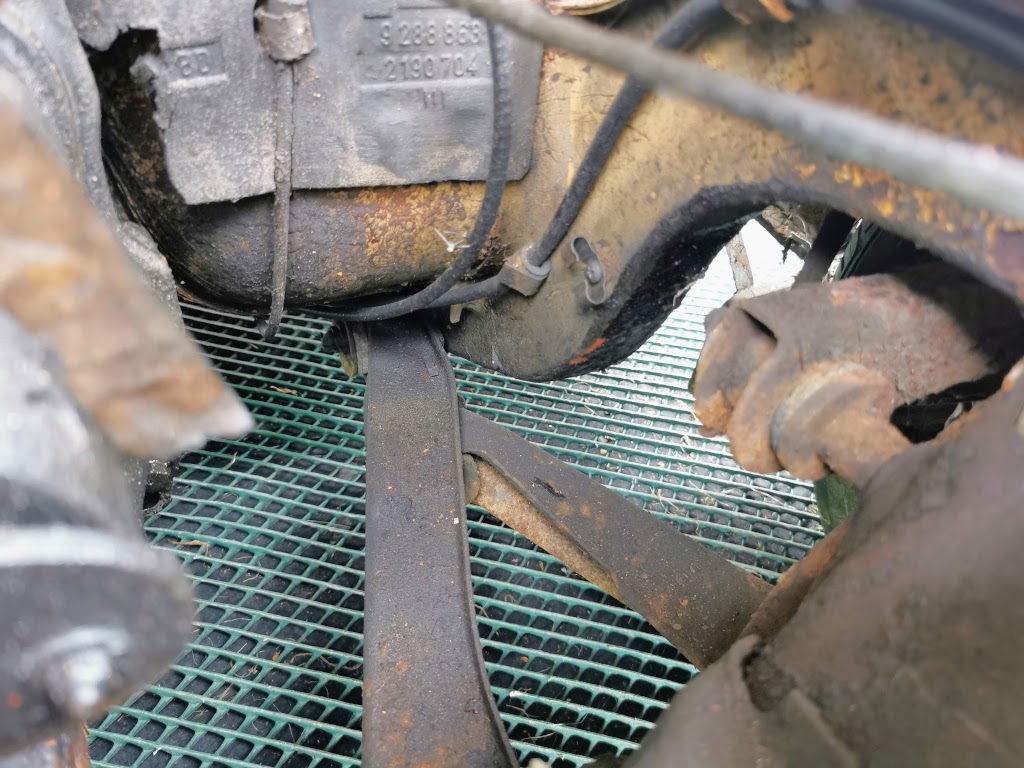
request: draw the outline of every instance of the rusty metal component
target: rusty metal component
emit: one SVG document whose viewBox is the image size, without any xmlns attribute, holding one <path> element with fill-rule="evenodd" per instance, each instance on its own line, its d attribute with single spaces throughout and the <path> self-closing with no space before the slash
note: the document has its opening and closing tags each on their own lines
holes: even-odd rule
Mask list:
<svg viewBox="0 0 1024 768">
<path fill-rule="evenodd" d="M 857 768 L 861 765 L 856 756 L 838 737 L 817 706 L 797 689 L 782 692 L 780 703 L 767 712 L 761 710 L 751 695 L 747 678 L 750 661 L 757 653 L 758 637 L 744 637 L 735 643 L 721 660 L 687 684 L 623 768 L 663 768 L 682 764 L 690 768 L 789 768 L 797 766 L 828 766 L 838 768 Z"/>
<path fill-rule="evenodd" d="M 582 233 L 601 246 L 611 299 L 598 309 L 569 300 L 576 278 L 567 248 L 556 252 L 549 281 L 529 302 L 510 295 L 493 304 L 493 313 L 474 312 L 450 331 L 452 351 L 525 379 L 558 378 L 607 366 L 634 350 L 673 309 L 673 301 L 738 229 L 737 218 L 780 200 L 817 200 L 857 217 L 870 219 L 938 253 L 1014 295 L 1024 298 L 1024 272 L 1012 248 L 1024 235 L 1024 224 L 968 208 L 940 193 L 908 187 L 886 175 L 802 149 L 735 119 L 686 103 L 648 99 L 617 146 L 568 239 Z M 950 42 L 870 12 L 858 11 L 840 17 L 808 11 L 786 25 L 725 26 L 708 33 L 694 53 L 715 66 L 781 89 L 806 92 L 935 130 L 985 142 L 1024 156 L 1024 143 L 1014 126 L 1024 121 L 1024 96 L 1015 85 L 1016 75 Z M 513 248 L 539 238 L 547 222 L 536 214 L 537 200 L 558 200 L 567 173 L 556 157 L 578 163 L 591 137 L 594 117 L 603 113 L 620 79 L 577 59 L 549 51 L 545 64 L 539 120 L 545 125 L 565 124 L 551 113 L 560 105 L 578 105 L 571 136 L 551 132 L 530 176 L 510 187 L 498 239 Z M 543 334 L 548 339 L 542 352 L 519 341 Z M 621 215 L 627 200 L 631 215 Z"/>
<path fill-rule="evenodd" d="M 1024 348 L 1024 324 L 1017 306 L 941 263 L 891 275 L 878 275 L 822 285 L 799 285 L 791 290 L 735 302 L 709 316 L 707 340 L 694 376 L 695 412 L 712 434 L 727 434 L 737 462 L 755 471 L 773 472 L 785 467 L 799 476 L 817 480 L 828 468 L 862 486 L 879 466 L 909 444 L 887 421 L 894 407 L 1007 368 Z"/>
<path fill-rule="evenodd" d="M 5 245 L 0 272 L 0 304 L 15 316 L 23 326 L 53 346 L 62 359 L 70 389 L 123 450 L 141 456 L 170 458 L 215 436 L 236 436 L 252 424 L 244 407 L 209 366 L 194 343 L 142 283 L 79 186 L 25 127 L 16 110 L 0 95 L 0 168 L 4 171 L 0 193 L 0 235 Z"/>
<path fill-rule="evenodd" d="M 91 764 L 88 741 L 88 730 L 84 724 L 77 728 L 45 741 L 37 745 L 9 755 L 0 756 L 0 768 L 90 768 Z"/>
<path fill-rule="evenodd" d="M 644 616 L 695 665 L 703 667 L 717 659 L 734 640 L 769 590 L 767 583 L 735 566 L 654 516 L 629 504 L 620 496 L 488 419 L 461 411 L 462 450 L 480 459 L 477 503 L 563 561 L 586 578 Z"/>
<path fill-rule="evenodd" d="M 5 99 L 18 102 L 17 90 L 21 90 L 20 114 L 38 130 L 39 137 L 81 186 L 100 217 L 112 231 L 127 255 L 170 314 L 180 321 L 174 278 L 166 261 L 142 226 L 125 221 L 113 197 L 103 160 L 99 95 L 87 55 L 78 42 L 77 34 L 63 0 L 7 0 L 0 7 L 0 70 L 11 74 L 16 82 L 14 88 L 3 87 Z"/>
<path fill-rule="evenodd" d="M 551 280 L 530 302 L 512 295 L 462 320 L 452 334 L 459 353 L 526 379 L 557 378 L 610 364 L 635 349 L 672 309 L 674 299 L 733 234 L 733 222 L 778 200 L 825 200 L 833 207 L 872 220 L 1003 281 L 1006 290 L 1024 289 L 1008 250 L 1021 224 L 966 208 L 941 194 L 910 188 L 887 177 L 795 147 L 742 121 L 689 103 L 654 98 L 646 100 L 618 145 L 569 238 L 584 233 L 602 252 L 611 299 L 598 309 L 571 300 L 577 280 L 567 248 L 555 255 Z M 1024 153 L 1015 125 L 1024 121 L 1024 102 L 1012 74 L 958 46 L 877 14 L 861 11 L 842 16 L 808 12 L 787 25 L 724 27 L 707 32 L 695 53 L 715 66 L 785 90 L 806 92 L 938 130 Z M 292 207 L 288 303 L 307 305 L 412 287 L 435 278 L 454 261 L 434 227 L 455 239 L 469 231 L 484 189 L 481 183 L 441 183 L 429 186 L 295 192 Z M 156 127 L 111 158 L 124 199 L 152 230 L 193 296 L 242 308 L 266 309 L 270 283 L 272 200 L 267 196 L 189 208 L 162 187 L 163 149 Z M 549 220 L 537 211 L 555 209 L 622 77 L 553 49 L 544 57 L 533 167 L 522 181 L 510 184 L 481 273 L 496 271 L 507 255 L 539 241 Z M 107 102 L 115 109 L 149 114 L 144 94 L 99 62 Z M 549 337 L 542 351 L 519 341 L 543 334 Z M 630 216 L 621 215 L 625 200 L 631 201 Z"/>
<path fill-rule="evenodd" d="M 121 702 L 171 662 L 191 635 L 193 612 L 189 584 L 173 555 L 152 549 L 143 538 L 124 472 L 122 456 L 65 389 L 58 359 L 5 312 L 0 311 L 0 422 L 4 429 L 0 447 L 0 704 L 0 754 L 18 751 L 81 721 L 94 719 L 107 707 Z"/>
<path fill-rule="evenodd" d="M 470 572 L 457 398 L 453 370 L 437 334 L 415 323 L 397 321 L 370 325 L 365 428 L 367 443 L 366 565 L 364 635 L 363 764 L 371 768 L 442 768 L 456 764 L 473 768 L 497 768 L 516 764 L 490 691 L 477 630 Z"/>
<path fill-rule="evenodd" d="M 904 183 L 945 192 L 966 205 L 1024 220 L 1024 161 L 991 147 L 916 128 L 865 111 L 837 105 L 806 94 L 795 94 L 770 88 L 729 73 L 718 71 L 691 57 L 674 55 L 617 31 L 602 31 L 578 20 L 554 17 L 527 0 L 454 0 L 458 6 L 548 45 L 569 50 L 672 94 L 727 111 L 757 125 L 778 132 L 788 140 L 841 160 L 883 170 Z"/>
<path fill-rule="evenodd" d="M 778 202 L 764 209 L 757 218 L 759 222 L 785 250 L 794 252 L 802 259 L 812 244 L 825 218 L 830 210 L 828 206 L 817 204 L 802 204 L 783 202 Z"/>
<path fill-rule="evenodd" d="M 753 615 L 741 634 L 742 637 L 755 636 L 763 640 L 770 640 L 790 620 L 805 597 L 831 562 L 848 531 L 849 518 L 845 518 L 826 538 L 814 545 L 806 556 L 787 570 Z"/>
<path fill-rule="evenodd" d="M 772 636 L 760 648 L 758 636 L 743 637 L 724 658 L 687 685 L 627 765 L 631 768 L 684 764 L 692 767 L 803 765 L 945 767 L 968 765 L 1018 766 L 1024 756 L 1024 736 L 1019 727 L 1019 694 L 1024 678 L 1018 640 L 1024 624 L 1024 607 L 1018 594 L 1024 568 L 1018 552 L 1024 525 L 1019 509 L 1024 490 L 1024 437 L 1018 427 L 1024 411 L 1024 362 L 1006 378 L 1003 389 L 966 421 L 955 439 L 914 446 L 885 466 L 866 488 L 863 506 L 845 525 L 845 536 L 831 538 L 821 554 L 815 557 L 763 604 L 763 619 L 776 608 L 782 611 L 758 626 Z"/>
<path fill-rule="evenodd" d="M 1019 729 L 1019 692 L 1024 681 L 1024 671 L 1017 640 L 1024 625 L 1024 610 L 1017 594 L 1024 572 L 1018 550 L 1024 528 L 1019 511 L 1023 491 L 1024 439 L 1016 427 L 1024 410 L 1024 366 L 1018 365 L 999 393 L 982 405 L 955 440 L 915 446 L 885 467 L 866 490 L 864 500 L 824 574 L 794 616 L 762 653 L 758 666 L 764 668 L 769 686 L 785 678 L 821 705 L 824 715 L 867 763 L 870 757 L 894 765 L 1017 765 L 1024 754 L 1024 736 Z"/>
<path fill-rule="evenodd" d="M 801 371 L 794 387 L 777 410 L 770 426 L 772 448 L 778 463 L 800 478 L 819 479 L 831 470 L 862 488 L 879 467 L 909 446 L 910 442 L 888 419 L 896 406 L 897 396 L 890 379 L 876 370 L 843 362 L 824 362 L 809 365 Z"/>
</svg>

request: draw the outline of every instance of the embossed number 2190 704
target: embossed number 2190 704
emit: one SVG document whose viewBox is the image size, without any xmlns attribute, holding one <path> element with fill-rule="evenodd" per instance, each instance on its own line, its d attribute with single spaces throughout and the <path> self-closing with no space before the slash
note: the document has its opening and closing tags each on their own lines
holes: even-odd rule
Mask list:
<svg viewBox="0 0 1024 768">
<path fill-rule="evenodd" d="M 447 19 L 443 23 L 434 21 L 422 22 L 402 22 L 395 24 L 389 21 L 381 22 L 379 41 L 381 46 L 386 49 L 441 45 L 450 46 L 479 45 L 485 41 L 485 30 L 484 23 L 477 19 L 467 19 L 457 20 Z"/>
<path fill-rule="evenodd" d="M 478 75 L 477 52 L 447 54 L 408 54 L 397 57 L 389 56 L 383 61 L 383 78 L 389 81 L 424 80 L 474 77 Z"/>
</svg>

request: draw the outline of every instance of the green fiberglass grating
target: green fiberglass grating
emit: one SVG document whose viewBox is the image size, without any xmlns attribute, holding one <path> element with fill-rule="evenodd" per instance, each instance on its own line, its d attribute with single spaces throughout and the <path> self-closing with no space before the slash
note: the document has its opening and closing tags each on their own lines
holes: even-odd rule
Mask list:
<svg viewBox="0 0 1024 768">
<path fill-rule="evenodd" d="M 183 459 L 171 500 L 144 520 L 153 544 L 177 553 L 194 582 L 197 615 L 194 640 L 158 683 L 93 726 L 91 752 L 96 766 L 269 766 L 295 768 L 358 765 L 360 753 L 364 457 L 361 380 L 347 380 L 334 358 L 319 349 L 326 322 L 303 316 L 287 317 L 275 342 L 261 342 L 248 321 L 205 309 L 185 309 L 193 333 L 252 410 L 258 427 L 242 440 L 209 445 Z M 730 458 L 725 441 L 700 437 L 686 387 L 703 339 L 703 316 L 726 300 L 733 289 L 727 266 L 719 260 L 654 338 L 628 360 L 607 371 L 556 384 L 525 384 L 456 360 L 458 387 L 469 408 L 514 430 L 766 579 L 773 580 L 823 535 L 810 487 L 785 475 L 766 477 L 740 470 Z M 557 766 L 580 766 L 594 755 L 632 750 L 694 669 L 638 615 L 625 608 L 482 510 L 469 509 L 474 588 L 485 661 L 503 720 L 521 760 L 539 756 Z"/>
</svg>

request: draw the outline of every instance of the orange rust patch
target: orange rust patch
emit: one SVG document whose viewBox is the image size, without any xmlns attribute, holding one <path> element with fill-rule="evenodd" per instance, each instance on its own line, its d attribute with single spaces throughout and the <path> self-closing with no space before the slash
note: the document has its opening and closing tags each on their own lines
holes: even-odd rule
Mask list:
<svg viewBox="0 0 1024 768">
<path fill-rule="evenodd" d="M 873 169 L 867 168 L 857 164 L 847 162 L 838 167 L 834 173 L 835 182 L 842 184 L 849 184 L 855 188 L 861 188 L 867 185 L 880 185 L 893 183 L 893 178 L 887 173 Z"/>
<path fill-rule="evenodd" d="M 888 217 L 892 215 L 895 207 L 892 199 L 888 197 L 877 199 L 875 201 L 876 207 L 882 215 Z"/>
<path fill-rule="evenodd" d="M 568 362 L 572 365 L 577 365 L 586 362 L 589 356 L 604 344 L 606 343 L 607 339 L 603 337 L 599 337 L 595 342 L 577 356 L 573 358 Z"/>
<path fill-rule="evenodd" d="M 917 219 L 921 222 L 927 224 L 931 223 L 935 219 L 934 208 L 934 203 L 935 193 L 929 190 L 915 189 L 913 195 L 917 203 L 918 208 L 917 213 Z"/>
<path fill-rule="evenodd" d="M 397 672 L 401 675 L 405 675 L 409 669 L 410 663 L 408 659 L 402 659 L 397 662 L 396 668 Z"/>
</svg>

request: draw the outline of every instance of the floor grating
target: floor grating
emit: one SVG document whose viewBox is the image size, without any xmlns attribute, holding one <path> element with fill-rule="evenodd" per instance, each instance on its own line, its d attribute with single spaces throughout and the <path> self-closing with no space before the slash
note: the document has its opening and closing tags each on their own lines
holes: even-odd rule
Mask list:
<svg viewBox="0 0 1024 768">
<path fill-rule="evenodd" d="M 324 321 L 289 315 L 274 343 L 262 342 L 245 320 L 207 310 L 186 308 L 188 325 L 224 375 L 250 406 L 258 427 L 241 441 L 214 443 L 184 458 L 171 502 L 144 522 L 153 544 L 177 553 L 194 582 L 198 614 L 194 641 L 158 683 L 93 726 L 91 752 L 96 766 L 271 766 L 282 768 L 357 766 L 360 752 L 364 456 L 361 380 L 346 380 L 335 360 L 319 350 Z M 722 440 L 700 437 L 686 387 L 703 339 L 703 316 L 728 298 L 732 288 L 727 266 L 717 261 L 656 336 L 628 360 L 605 372 L 545 386 L 520 382 L 456 360 L 458 387 L 470 409 L 501 422 L 759 575 L 772 581 L 823 535 L 809 486 L 786 476 L 761 476 L 737 468 Z M 504 721 L 522 761 L 539 756 L 559 767 L 584 765 L 592 755 L 633 750 L 672 696 L 696 671 L 645 622 L 480 509 L 469 509 L 474 584 L 485 660 Z"/>
</svg>

